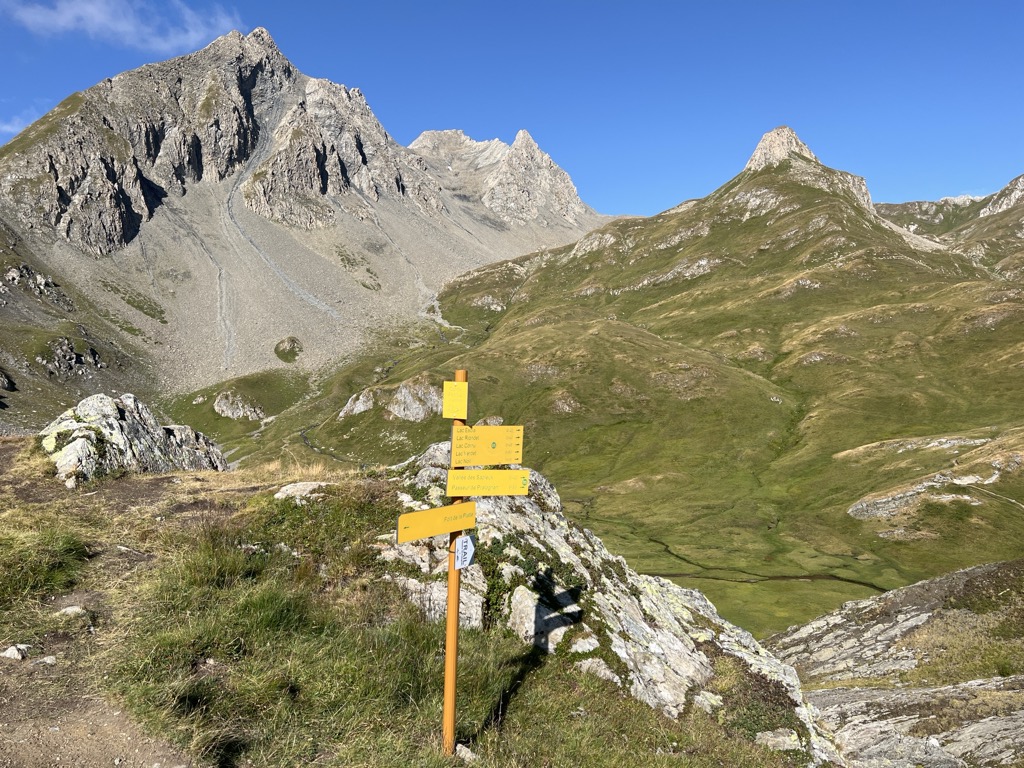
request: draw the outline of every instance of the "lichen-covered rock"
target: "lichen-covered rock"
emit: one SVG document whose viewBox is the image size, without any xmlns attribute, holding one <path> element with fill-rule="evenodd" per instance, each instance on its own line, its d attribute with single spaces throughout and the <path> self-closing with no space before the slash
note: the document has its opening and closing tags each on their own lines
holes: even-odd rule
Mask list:
<svg viewBox="0 0 1024 768">
<path fill-rule="evenodd" d="M 161 426 L 149 409 L 132 395 L 126 393 L 117 399 L 101 394 L 90 396 L 62 414 L 39 433 L 42 448 L 55 463 L 58 477 L 72 488 L 80 481 L 117 471 L 142 472 L 164 472 L 176 470 L 227 470 L 227 464 L 220 450 L 208 438 L 185 425 Z"/>
<path fill-rule="evenodd" d="M 14 380 L 4 371 L 0 368 L 0 390 L 11 392 L 16 391 Z"/>
<path fill-rule="evenodd" d="M 767 719 L 763 743 L 806 752 L 810 765 L 845 765 L 803 697 L 795 671 L 765 651 L 747 632 L 725 621 L 701 593 L 680 587 L 665 579 L 635 573 L 621 557 L 612 556 L 596 536 L 566 520 L 557 491 L 541 474 L 531 470 L 529 496 L 477 498 L 477 565 L 482 573 L 463 583 L 462 594 L 473 593 L 483 602 L 484 620 L 507 623 L 526 642 L 550 653 L 567 654 L 584 668 L 621 685 L 636 698 L 674 718 L 693 704 L 707 710 L 737 704 L 728 688 L 715 692 L 716 664 L 724 658 L 774 695 L 759 705 L 774 711 Z M 398 479 L 417 491 L 419 497 L 440 498 L 449 462 L 451 444 L 438 442 L 421 455 L 391 469 Z M 405 544 L 381 543 L 381 557 L 414 565 L 424 573 L 423 588 L 446 567 L 447 535 Z M 406 582 L 406 594 L 415 593 Z"/>
<path fill-rule="evenodd" d="M 807 694 L 836 733 L 837 740 L 854 768 L 961 768 L 968 766 L 993 766 L 1017 763 L 1024 755 L 1024 675 L 971 682 L 961 684 L 919 689 L 845 688 L 816 691 Z"/>
<path fill-rule="evenodd" d="M 785 661 L 797 667 L 804 681 L 829 687 L 806 694 L 836 735 L 836 742 L 853 768 L 952 768 L 1014 764 L 1024 758 L 1024 675 L 950 683 L 942 686 L 912 687 L 907 674 L 928 662 L 933 655 L 944 653 L 943 630 L 966 635 L 990 621 L 1000 598 L 1014 604 L 1022 566 L 1020 560 L 969 568 L 862 600 L 848 602 L 834 612 L 767 639 L 764 643 Z M 968 621 L 974 612 L 961 606 L 971 604 L 972 596 L 983 595 L 984 613 L 976 627 Z M 953 638 L 954 654 L 964 655 L 961 637 Z M 845 681 L 852 687 L 832 688 L 835 683 Z M 948 630 L 951 620 L 958 629 Z"/>
</svg>

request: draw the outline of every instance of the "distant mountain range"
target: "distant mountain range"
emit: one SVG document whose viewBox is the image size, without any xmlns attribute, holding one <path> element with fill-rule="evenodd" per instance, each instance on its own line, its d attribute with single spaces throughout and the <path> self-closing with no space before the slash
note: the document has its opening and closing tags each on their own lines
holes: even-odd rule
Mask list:
<svg viewBox="0 0 1024 768">
<path fill-rule="evenodd" d="M 548 246 L 569 243 L 606 220 L 581 202 L 569 177 L 521 130 L 511 146 L 498 141 L 476 142 L 457 131 L 428 131 L 408 148 L 398 145 L 376 119 L 359 90 L 303 75 L 282 55 L 265 29 L 245 36 L 234 32 L 189 55 L 127 72 L 75 94 L 0 149 L 0 264 L 5 269 L 27 267 L 57 284 L 68 301 L 63 305 L 25 293 L 27 282 L 7 280 L 0 310 L 0 364 L 14 378 L 60 394 L 54 378 L 69 378 L 82 391 L 124 380 L 175 392 L 281 364 L 274 347 L 286 338 L 297 338 L 307 370 L 357 350 L 367 334 L 426 313 L 443 282 L 473 267 Z M 63 337 L 76 355 L 110 361 L 111 367 L 61 370 L 48 347 Z"/>
</svg>

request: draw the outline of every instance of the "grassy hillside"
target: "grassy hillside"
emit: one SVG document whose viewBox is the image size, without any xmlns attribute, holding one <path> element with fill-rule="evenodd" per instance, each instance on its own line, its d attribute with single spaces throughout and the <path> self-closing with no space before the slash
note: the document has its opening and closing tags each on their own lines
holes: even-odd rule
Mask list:
<svg viewBox="0 0 1024 768">
<path fill-rule="evenodd" d="M 5 663 L 0 690 L 2 701 L 33 703 L 25 717 L 36 723 L 60 716 L 63 729 L 75 728 L 75 713 L 84 701 L 107 700 L 111 711 L 126 708 L 156 734 L 208 765 L 453 766 L 462 762 L 440 756 L 444 629 L 405 601 L 376 556 L 377 537 L 393 529 L 398 507 L 392 486 L 379 477 L 311 466 L 300 472 L 273 463 L 226 474 L 198 473 L 110 479 L 73 493 L 52 479 L 52 468 L 26 440 L 0 439 L 0 646 L 30 644 L 30 661 Z M 540 655 L 498 626 L 460 632 L 458 739 L 478 753 L 480 766 L 592 765 L 745 765 L 769 768 L 801 764 L 796 758 L 757 747 L 750 741 L 765 713 L 760 691 L 736 689 L 746 678 L 720 660 L 715 690 L 740 704 L 717 718 L 696 710 L 673 721 L 633 699 L 612 684 L 574 669 L 566 654 Z M 310 478 L 335 481 L 324 497 L 301 505 L 271 496 L 285 482 Z M 8 743 L 0 733 L 0 757 L 31 756 L 32 744 Z M 23 726 L 21 708 L 4 715 L 13 729 Z M 81 612 L 58 613 L 74 604 Z M 33 663 L 52 655 L 55 663 Z"/>
<path fill-rule="evenodd" d="M 574 517 L 597 533 L 641 571 L 662 574 L 708 593 L 728 618 L 760 634 L 811 618 L 841 603 L 959 567 L 1014 556 L 1024 542 L 1019 502 L 1020 419 L 1013 402 L 1024 380 L 1021 289 L 1015 276 L 895 229 L 844 194 L 806 186 L 784 165 L 739 176 L 711 196 L 650 219 L 617 221 L 571 246 L 476 270 L 451 283 L 439 299 L 449 329 L 410 330 L 329 379 L 299 411 L 285 413 L 260 437 L 268 453 L 329 456 L 358 464 L 401 460 L 426 441 L 446 439 L 446 424 L 438 418 L 415 424 L 392 418 L 379 408 L 337 420 L 347 399 L 370 385 L 392 386 L 420 375 L 437 385 L 458 368 L 469 369 L 472 418 L 495 415 L 526 426 L 525 462 L 553 478 Z M 899 492 L 928 483 L 895 518 L 855 519 L 846 511 L 860 501 Z"/>
</svg>

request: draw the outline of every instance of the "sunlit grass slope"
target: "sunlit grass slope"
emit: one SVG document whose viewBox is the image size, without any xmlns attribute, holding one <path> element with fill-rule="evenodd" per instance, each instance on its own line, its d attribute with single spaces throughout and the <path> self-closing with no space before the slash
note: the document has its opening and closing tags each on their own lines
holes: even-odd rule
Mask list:
<svg viewBox="0 0 1024 768">
<path fill-rule="evenodd" d="M 761 634 L 833 609 L 838 603 L 959 567 L 1014 556 L 1024 543 L 1014 453 L 1022 448 L 1017 394 L 1024 383 L 1024 294 L 1014 274 L 896 229 L 849 195 L 804 185 L 786 165 L 744 173 L 708 197 L 655 217 L 614 222 L 576 244 L 475 271 L 451 283 L 439 300 L 448 327 L 386 346 L 329 379 L 300 415 L 286 413 L 262 437 L 267 447 L 284 443 L 296 459 L 316 452 L 359 464 L 402 460 L 427 442 L 448 437 L 440 417 L 416 424 L 388 418 L 378 409 L 337 420 L 342 404 L 368 385 L 392 385 L 421 374 L 437 385 L 458 368 L 469 369 L 472 417 L 495 415 L 526 426 L 525 462 L 548 475 L 559 489 L 571 516 L 592 529 L 640 570 L 665 575 L 706 592 L 728 618 Z M 864 498 L 926 482 L 930 489 L 896 519 L 854 519 L 846 510 Z M 994 463 L 1004 467 L 993 485 L 953 483 L 964 474 L 991 479 Z M 897 440 L 882 451 L 860 448 Z"/>
</svg>

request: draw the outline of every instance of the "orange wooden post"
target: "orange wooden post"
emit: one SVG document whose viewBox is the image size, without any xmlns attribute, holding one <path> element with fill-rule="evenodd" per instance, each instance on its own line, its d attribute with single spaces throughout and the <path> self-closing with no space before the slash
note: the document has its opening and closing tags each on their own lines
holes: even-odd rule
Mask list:
<svg viewBox="0 0 1024 768">
<path fill-rule="evenodd" d="M 455 543 L 462 531 L 450 532 L 448 555 L 446 629 L 444 693 L 443 704 L 443 754 L 453 756 L 455 749 L 457 660 L 460 598 L 460 571 L 455 568 Z M 455 371 L 455 382 L 468 382 L 467 371 L 462 369 Z M 453 424 L 465 427 L 466 419 L 455 419 Z M 464 499 L 460 497 L 452 499 L 453 504 L 462 503 Z"/>
</svg>

